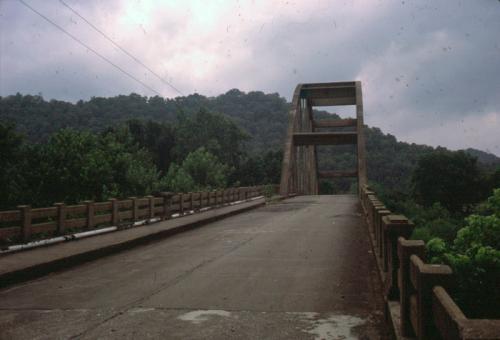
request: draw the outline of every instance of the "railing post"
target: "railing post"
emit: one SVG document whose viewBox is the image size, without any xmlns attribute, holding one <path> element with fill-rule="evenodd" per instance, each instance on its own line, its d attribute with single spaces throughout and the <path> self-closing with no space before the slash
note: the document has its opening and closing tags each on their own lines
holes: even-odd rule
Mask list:
<svg viewBox="0 0 500 340">
<path fill-rule="evenodd" d="M 89 200 L 83 202 L 87 207 L 87 212 L 86 210 L 87 218 L 87 223 L 86 228 L 89 229 L 93 228 L 94 226 L 94 202 Z"/>
<path fill-rule="evenodd" d="M 372 230 L 373 232 L 374 223 L 374 219 L 373 212 L 374 208 L 379 202 L 375 195 L 370 195 L 368 196 L 367 209 L 367 217 L 369 222 L 368 223 L 371 231 Z"/>
<path fill-rule="evenodd" d="M 184 215 L 184 194 L 182 193 L 178 193 L 179 197 L 179 214 L 180 216 Z"/>
<path fill-rule="evenodd" d="M 363 200 L 362 200 L 365 213 L 367 214 L 368 212 L 368 204 L 369 196 L 371 195 L 375 195 L 374 191 L 366 190 L 363 197 Z"/>
<path fill-rule="evenodd" d="M 385 209 L 385 206 L 376 198 L 370 202 L 370 214 L 369 212 L 370 218 L 370 230 L 375 237 L 376 240 L 376 225 L 377 211 Z"/>
<path fill-rule="evenodd" d="M 378 250 L 378 257 L 383 258 L 385 250 L 384 249 L 384 234 L 383 223 L 382 219 L 386 216 L 391 214 L 391 210 L 380 210 L 378 211 L 378 215 L 376 218 L 377 240 Z"/>
<path fill-rule="evenodd" d="M 379 210 L 386 210 L 386 209 L 385 205 L 381 202 L 377 200 L 378 201 L 373 202 L 372 211 L 372 231 L 376 239 L 377 232 L 376 228 L 378 215 L 377 214 Z"/>
<path fill-rule="evenodd" d="M 410 297 L 414 294 L 415 290 L 410 279 L 410 258 L 412 255 L 416 255 L 423 259 L 425 251 L 425 243 L 421 240 L 407 240 L 402 237 L 398 237 L 398 253 L 399 263 L 398 284 L 400 291 L 400 314 L 401 320 L 400 324 L 401 328 L 401 334 L 406 337 L 414 336 L 414 334 L 411 323 L 410 308 Z"/>
<path fill-rule="evenodd" d="M 20 205 L 16 207 L 20 210 L 20 212 L 21 232 L 22 240 L 24 241 L 28 241 L 31 237 L 31 207 L 28 205 Z"/>
<path fill-rule="evenodd" d="M 111 222 L 112 226 L 118 226 L 119 222 L 119 216 L 118 201 L 116 198 L 112 198 L 108 200 L 111 202 Z"/>
<path fill-rule="evenodd" d="M 154 197 L 150 195 L 145 197 L 148 199 L 149 216 L 148 217 L 150 220 L 154 218 Z"/>
<path fill-rule="evenodd" d="M 397 275 L 399 267 L 399 263 L 397 253 L 397 241 L 399 237 L 409 238 L 415 226 L 405 217 L 401 215 L 387 215 L 382 219 L 384 227 L 384 262 L 383 260 L 384 270 L 387 271 L 385 292 L 388 300 L 399 300 L 399 290 L 397 286 Z"/>
<path fill-rule="evenodd" d="M 162 219 L 165 220 L 170 219 L 172 214 L 171 213 L 171 209 L 173 193 L 171 192 L 162 192 L 161 195 L 163 198 L 163 214 Z"/>
<path fill-rule="evenodd" d="M 136 222 L 138 219 L 138 202 L 137 197 L 129 197 L 130 200 L 132 200 L 132 222 Z"/>
<path fill-rule="evenodd" d="M 365 212 L 366 220 L 367 218 L 369 225 L 370 223 L 370 217 L 371 199 L 373 199 L 375 197 L 374 194 L 369 194 L 371 195 L 367 195 L 365 201 Z"/>
<path fill-rule="evenodd" d="M 426 264 L 416 255 L 410 256 L 410 272 L 412 283 L 416 289 L 416 323 L 415 332 L 418 340 L 425 340 L 435 338 L 437 334 L 433 321 L 432 300 L 432 290 L 434 286 L 441 286 L 448 290 L 451 283 L 452 271 L 450 267 L 446 265 L 434 265 Z"/>
<path fill-rule="evenodd" d="M 369 186 L 365 184 L 365 185 L 362 186 L 360 192 L 360 198 L 363 208 L 365 208 L 365 201 L 368 190 L 369 192 L 370 190 Z"/>
<path fill-rule="evenodd" d="M 190 203 L 190 210 L 194 213 L 195 210 L 194 205 L 194 196 L 192 195 L 195 195 L 191 192 L 189 193 Z"/>
<path fill-rule="evenodd" d="M 57 222 L 56 233 L 59 234 L 63 234 L 65 229 L 66 211 L 66 207 L 64 203 L 55 203 L 54 206 L 56 207 L 57 211 Z"/>
</svg>

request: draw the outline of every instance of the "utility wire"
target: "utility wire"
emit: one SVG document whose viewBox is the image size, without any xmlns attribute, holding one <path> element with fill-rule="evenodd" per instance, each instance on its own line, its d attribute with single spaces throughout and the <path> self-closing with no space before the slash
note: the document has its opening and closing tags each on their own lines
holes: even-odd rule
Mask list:
<svg viewBox="0 0 500 340">
<path fill-rule="evenodd" d="M 125 70 L 89 46 L 84 43 L 79 39 L 54 22 L 22 0 L 17 0 L 22 4 L 29 9 L 38 15 L 57 28 L 77 42 L 117 69 L 146 88 L 160 96 L 162 96 L 162 94 L 154 89 Z"/>
<path fill-rule="evenodd" d="M 164 79 L 141 61 L 122 47 L 97 27 L 84 17 L 78 12 L 62 0 L 59 0 L 61 4 L 62 4 L 70 10 L 81 19 L 84 21 L 96 31 L 99 33 L 116 47 L 146 69 L 147 70 L 154 75 L 161 81 L 181 95 L 184 96 L 184 94 L 179 90 L 171 83 Z"/>
</svg>

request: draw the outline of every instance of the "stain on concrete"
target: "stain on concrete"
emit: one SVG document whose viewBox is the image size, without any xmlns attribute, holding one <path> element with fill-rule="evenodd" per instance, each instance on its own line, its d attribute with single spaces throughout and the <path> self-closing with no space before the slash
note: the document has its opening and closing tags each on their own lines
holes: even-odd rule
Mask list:
<svg viewBox="0 0 500 340">
<path fill-rule="evenodd" d="M 293 314 L 298 315 L 299 319 L 305 324 L 305 328 L 301 331 L 313 335 L 315 340 L 328 340 L 351 339 L 358 339 L 358 337 L 355 333 L 355 328 L 366 323 L 364 319 L 352 315 L 324 314 L 320 315 L 319 313 L 309 312 L 303 312 L 299 313 L 290 313 Z"/>
<path fill-rule="evenodd" d="M 167 239 L 104 258 L 9 289 L 0 291 L 0 338 L 31 339 L 77 338 L 82 339 L 176 339 L 209 340 L 234 339 L 279 339 L 294 340 L 325 339 L 389 339 L 384 322 L 382 292 L 369 242 L 367 229 L 361 217 L 355 217 L 360 207 L 356 196 L 315 196 L 292 199 L 275 206 L 286 206 L 285 210 L 271 213 L 262 207 L 246 214 L 237 215 Z M 303 207 L 304 198 L 315 202 Z M 292 211 L 286 210 L 293 206 L 302 208 Z M 332 219 L 331 214 L 342 215 Z"/>
<path fill-rule="evenodd" d="M 185 321 L 188 321 L 192 323 L 197 324 L 201 323 L 210 319 L 210 317 L 216 316 L 221 317 L 230 317 L 232 313 L 222 310 L 197 310 L 195 311 L 191 311 L 186 313 L 179 316 L 178 319 Z"/>
</svg>

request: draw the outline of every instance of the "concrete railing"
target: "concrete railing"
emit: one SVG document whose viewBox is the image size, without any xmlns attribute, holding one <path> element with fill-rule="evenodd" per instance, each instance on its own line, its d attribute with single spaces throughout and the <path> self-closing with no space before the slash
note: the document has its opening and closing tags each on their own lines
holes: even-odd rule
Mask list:
<svg viewBox="0 0 500 340">
<path fill-rule="evenodd" d="M 456 304 L 448 293 L 454 285 L 452 269 L 446 265 L 425 264 L 425 243 L 421 240 L 408 240 L 414 229 L 414 224 L 404 216 L 391 213 L 377 197 L 375 193 L 366 185 L 361 191 L 360 199 L 366 217 L 375 251 L 384 283 L 385 298 L 388 304 L 387 312 L 391 314 L 396 334 L 403 338 L 432 339 L 500 339 L 500 320 L 480 319 L 468 319 Z M 395 310 L 390 309 L 395 306 Z"/>
<path fill-rule="evenodd" d="M 264 186 L 256 186 L 254 187 L 242 187 L 206 192 L 180 193 L 176 194 L 170 193 L 162 193 L 158 196 L 148 196 L 140 198 L 132 197 L 123 200 L 111 199 L 105 202 L 98 202 L 86 201 L 76 205 L 67 205 L 58 202 L 51 207 L 37 208 L 32 209 L 29 205 L 18 206 L 18 210 L 0 211 L 0 242 L 7 243 L 12 240 L 16 240 L 25 242 L 37 237 L 49 235 L 63 235 L 71 231 L 80 230 L 90 230 L 107 226 L 129 225 L 138 221 L 149 221 L 155 219 L 167 219 L 176 214 L 182 215 L 188 212 L 196 212 L 202 209 L 233 203 L 264 195 Z"/>
</svg>

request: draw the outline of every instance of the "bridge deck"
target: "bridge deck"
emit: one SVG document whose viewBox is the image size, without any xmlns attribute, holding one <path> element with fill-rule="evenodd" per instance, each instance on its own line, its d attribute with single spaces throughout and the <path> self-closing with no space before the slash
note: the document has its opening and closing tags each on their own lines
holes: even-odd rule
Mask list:
<svg viewBox="0 0 500 340">
<path fill-rule="evenodd" d="M 82 338 L 156 338 L 199 339 L 241 338 L 258 339 L 292 339 L 358 337 L 376 338 L 384 337 L 380 286 L 365 224 L 361 217 L 357 196 L 301 196 L 212 223 L 199 229 L 179 234 L 168 239 L 105 258 L 25 284 L 0 291 L 0 338 L 67 338 L 75 336 Z"/>
</svg>

